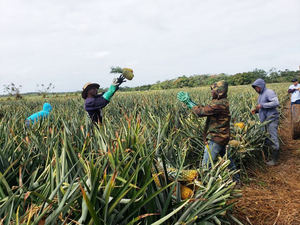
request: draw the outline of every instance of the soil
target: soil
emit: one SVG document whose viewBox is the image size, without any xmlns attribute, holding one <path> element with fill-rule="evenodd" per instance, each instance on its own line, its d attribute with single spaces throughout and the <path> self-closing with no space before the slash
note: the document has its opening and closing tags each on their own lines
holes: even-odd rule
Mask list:
<svg viewBox="0 0 300 225">
<path fill-rule="evenodd" d="M 243 197 L 239 199 L 235 207 L 235 215 L 243 224 L 258 225 L 300 225 L 300 140 L 293 140 L 292 138 L 290 110 L 290 104 L 288 103 L 285 109 L 285 118 L 281 123 L 279 130 L 279 135 L 282 141 L 280 152 L 280 159 L 278 165 L 272 167 L 268 167 L 264 170 L 256 170 L 252 180 L 249 185 L 241 186 Z"/>
</svg>

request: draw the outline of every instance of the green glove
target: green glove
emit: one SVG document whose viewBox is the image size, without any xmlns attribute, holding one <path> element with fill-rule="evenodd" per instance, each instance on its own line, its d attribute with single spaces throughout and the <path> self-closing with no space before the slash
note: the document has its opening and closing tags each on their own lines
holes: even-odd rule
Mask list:
<svg viewBox="0 0 300 225">
<path fill-rule="evenodd" d="M 188 108 L 192 109 L 193 107 L 197 105 L 197 104 L 192 101 L 188 93 L 186 92 L 182 92 L 182 91 L 177 94 L 177 99 L 182 102 L 186 104 Z"/>
<path fill-rule="evenodd" d="M 111 97 L 113 96 L 117 89 L 117 86 L 115 85 L 111 85 L 108 90 L 109 91 L 107 91 L 103 94 L 103 98 L 104 98 L 108 101 L 110 101 Z"/>
</svg>

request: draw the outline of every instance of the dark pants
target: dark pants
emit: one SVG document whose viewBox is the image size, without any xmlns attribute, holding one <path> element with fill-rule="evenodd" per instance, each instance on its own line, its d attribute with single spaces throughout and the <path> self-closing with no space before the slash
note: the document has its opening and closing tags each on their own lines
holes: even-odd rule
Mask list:
<svg viewBox="0 0 300 225">
<path fill-rule="evenodd" d="M 208 149 L 206 146 L 205 148 L 204 157 L 203 155 L 202 167 L 207 166 L 209 159 L 209 152 L 210 150 L 210 154 L 213 161 L 216 159 L 218 154 L 222 157 L 226 154 L 226 146 L 224 145 L 220 145 L 212 141 L 209 141 Z M 230 161 L 229 169 L 234 170 L 238 169 L 236 167 L 228 152 L 227 156 Z M 233 178 L 233 180 L 238 182 L 240 179 L 239 175 L 240 174 L 236 173 Z"/>
<path fill-rule="evenodd" d="M 274 120 L 266 126 L 268 132 L 270 136 L 271 137 L 266 140 L 267 147 L 268 145 L 272 150 L 272 157 L 274 161 L 277 161 L 279 157 L 279 148 L 280 148 L 278 136 L 278 128 L 279 120 L 277 119 L 275 120 Z"/>
<path fill-rule="evenodd" d="M 300 99 L 298 100 L 294 101 L 296 102 L 291 102 L 291 106 L 294 104 L 300 104 Z"/>
</svg>

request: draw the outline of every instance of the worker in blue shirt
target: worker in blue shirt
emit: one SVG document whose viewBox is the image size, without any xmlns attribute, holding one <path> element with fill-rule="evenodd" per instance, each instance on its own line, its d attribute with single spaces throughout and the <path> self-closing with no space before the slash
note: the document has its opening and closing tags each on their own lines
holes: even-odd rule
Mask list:
<svg viewBox="0 0 300 225">
<path fill-rule="evenodd" d="M 40 111 L 33 114 L 27 118 L 25 122 L 26 126 L 30 126 L 28 125 L 33 124 L 39 121 L 40 120 L 47 118 L 52 110 L 52 105 L 51 107 L 50 103 L 44 103 L 43 106 L 43 110 Z"/>
</svg>

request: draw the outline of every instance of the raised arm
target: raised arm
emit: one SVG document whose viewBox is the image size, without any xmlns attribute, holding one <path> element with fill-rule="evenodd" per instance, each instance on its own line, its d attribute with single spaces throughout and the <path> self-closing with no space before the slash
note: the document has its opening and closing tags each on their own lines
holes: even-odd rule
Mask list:
<svg viewBox="0 0 300 225">
<path fill-rule="evenodd" d="M 124 78 L 120 78 L 122 77 L 118 78 L 117 78 L 113 80 L 113 82 L 107 91 L 103 94 L 103 98 L 107 100 L 107 101 L 111 101 L 110 100 L 115 93 L 118 89 L 120 85 L 124 82 Z"/>
</svg>

